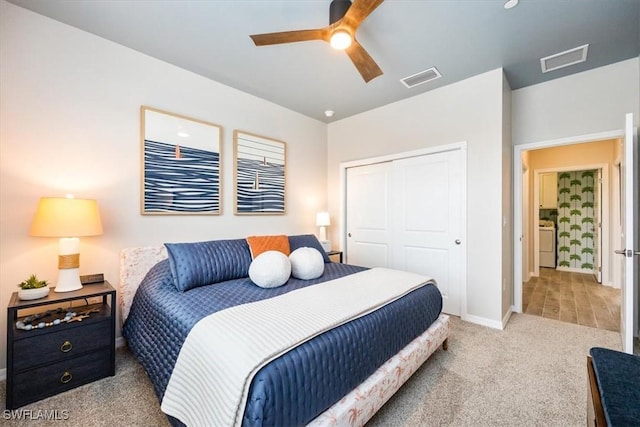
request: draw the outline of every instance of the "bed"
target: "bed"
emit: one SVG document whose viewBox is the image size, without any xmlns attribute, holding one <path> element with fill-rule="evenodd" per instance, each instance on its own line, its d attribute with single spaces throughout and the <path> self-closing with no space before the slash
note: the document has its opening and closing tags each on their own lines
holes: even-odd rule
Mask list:
<svg viewBox="0 0 640 427">
<path fill-rule="evenodd" d="M 326 262 L 322 276 L 311 281 L 292 278 L 282 287 L 267 289 L 256 287 L 246 275 L 252 257 L 244 238 L 181 245 L 181 260 L 163 246 L 124 249 L 121 254 L 120 293 L 124 336 L 130 349 L 146 370 L 154 386 L 154 390 L 173 425 L 208 425 L 212 419 L 202 408 L 217 400 L 219 381 L 198 382 L 218 366 L 218 362 L 207 365 L 207 361 L 230 359 L 221 347 L 222 338 L 201 327 L 209 318 L 239 310 L 257 307 L 333 287 L 335 292 L 353 283 L 368 281 L 375 276 L 389 283 L 375 288 L 393 288 L 397 272 L 371 270 L 351 265 Z M 442 313 L 442 298 L 434 282 L 425 278 L 421 284 L 413 285 L 396 297 L 298 341 L 294 345 L 275 352 L 260 365 L 254 368 L 244 387 L 244 393 L 233 418 L 213 424 L 263 425 L 364 425 L 440 345 L 446 349 L 450 319 Z M 289 236 L 292 251 L 300 247 L 322 248 L 313 235 Z M 199 285 L 185 291 L 177 289 L 175 277 L 183 272 Z M 333 296 L 318 312 L 331 312 L 342 298 Z M 299 304 L 282 302 L 292 310 L 275 309 L 285 317 Z M 190 345 L 200 345 L 207 340 L 212 341 L 203 349 L 186 351 Z M 230 327 L 220 326 L 221 331 L 234 330 L 239 322 Z M 204 411 L 192 418 L 190 413 Z M 193 338 L 199 329 L 201 338 Z"/>
</svg>

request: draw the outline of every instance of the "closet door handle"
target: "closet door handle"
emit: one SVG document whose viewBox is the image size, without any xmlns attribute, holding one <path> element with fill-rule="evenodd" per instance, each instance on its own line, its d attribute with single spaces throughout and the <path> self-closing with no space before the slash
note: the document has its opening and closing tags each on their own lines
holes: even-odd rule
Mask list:
<svg viewBox="0 0 640 427">
<path fill-rule="evenodd" d="M 460 245 L 461 244 L 461 240 L 460 239 L 456 239 L 455 242 L 456 245 Z"/>
</svg>

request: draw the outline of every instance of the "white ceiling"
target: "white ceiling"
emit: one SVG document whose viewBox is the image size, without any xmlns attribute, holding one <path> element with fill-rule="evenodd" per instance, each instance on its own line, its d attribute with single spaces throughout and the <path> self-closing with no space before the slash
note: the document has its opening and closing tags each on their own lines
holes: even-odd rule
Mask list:
<svg viewBox="0 0 640 427">
<path fill-rule="evenodd" d="M 322 121 L 331 122 L 503 66 L 511 87 L 515 89 L 638 56 L 640 52 L 640 0 L 521 0 L 518 6 L 509 10 L 503 8 L 504 0 L 386 0 L 366 19 L 357 32 L 357 38 L 385 73 L 366 84 L 344 52 L 336 51 L 323 42 L 315 41 L 260 47 L 255 47 L 249 34 L 317 28 L 328 25 L 330 0 L 210 0 L 206 1 L 124 0 L 8 0 L 13 3 L 238 89 L 255 95 Z M 580 46 L 589 43 L 587 62 L 545 74 L 541 73 L 540 58 Z M 443 78 L 408 89 L 398 80 L 433 66 L 441 72 Z M 335 116 L 325 117 L 324 110 L 335 110 Z"/>
</svg>

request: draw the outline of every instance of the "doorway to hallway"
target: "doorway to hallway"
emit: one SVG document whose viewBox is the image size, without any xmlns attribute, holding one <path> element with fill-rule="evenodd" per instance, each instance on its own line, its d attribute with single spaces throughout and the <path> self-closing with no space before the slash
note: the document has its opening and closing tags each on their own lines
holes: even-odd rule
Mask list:
<svg viewBox="0 0 640 427">
<path fill-rule="evenodd" d="M 530 278 L 523 286 L 523 313 L 534 315 L 595 328 L 620 332 L 620 289 L 600 285 L 595 279 L 594 275 L 557 270 L 552 268 L 541 268 L 539 276 Z"/>
</svg>

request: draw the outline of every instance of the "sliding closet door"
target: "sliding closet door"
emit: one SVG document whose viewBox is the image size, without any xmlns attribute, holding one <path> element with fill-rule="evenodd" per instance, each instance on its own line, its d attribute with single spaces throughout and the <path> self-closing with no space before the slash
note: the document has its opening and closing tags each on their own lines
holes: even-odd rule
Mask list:
<svg viewBox="0 0 640 427">
<path fill-rule="evenodd" d="M 462 216 L 462 195 L 460 150 L 452 151 L 393 161 L 391 204 L 394 208 L 391 214 L 393 268 L 417 273 L 432 277 L 436 280 L 443 297 L 443 312 L 460 315 L 460 286 L 464 270 L 464 261 L 461 220 Z"/>
<path fill-rule="evenodd" d="M 461 315 L 461 291 L 466 282 L 466 261 L 464 235 L 464 178 L 462 151 L 460 149 L 405 158 L 383 163 L 347 168 L 346 203 L 346 257 L 347 263 L 369 267 L 386 267 L 418 273 L 435 279 L 443 296 L 443 312 L 456 315 Z"/>
<path fill-rule="evenodd" d="M 391 262 L 390 257 L 390 246 L 391 236 L 389 228 L 389 212 L 390 208 L 389 193 L 391 162 L 355 167 L 347 169 L 346 209 L 347 215 L 346 261 L 351 264 L 367 267 L 389 267 Z"/>
</svg>

